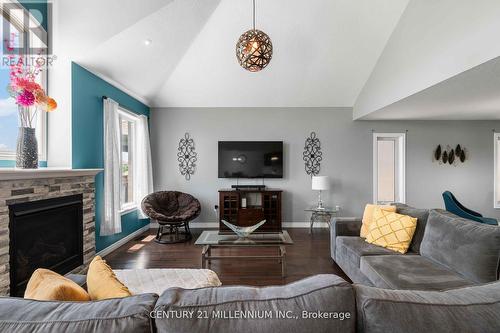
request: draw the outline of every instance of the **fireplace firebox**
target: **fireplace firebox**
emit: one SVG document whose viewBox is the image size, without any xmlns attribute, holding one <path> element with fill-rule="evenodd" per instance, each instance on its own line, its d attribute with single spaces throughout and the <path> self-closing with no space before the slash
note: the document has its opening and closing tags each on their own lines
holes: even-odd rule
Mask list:
<svg viewBox="0 0 500 333">
<path fill-rule="evenodd" d="M 46 268 L 62 274 L 69 272 L 83 264 L 83 203 L 82 194 L 73 195 L 48 199 L 9 205 L 10 255 L 10 296 L 22 296 L 31 275 L 36 268 Z"/>
</svg>

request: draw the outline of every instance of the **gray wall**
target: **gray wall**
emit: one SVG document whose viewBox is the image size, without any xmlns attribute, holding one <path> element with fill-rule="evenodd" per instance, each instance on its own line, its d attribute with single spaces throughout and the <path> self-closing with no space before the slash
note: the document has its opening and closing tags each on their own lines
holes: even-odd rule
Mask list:
<svg viewBox="0 0 500 333">
<path fill-rule="evenodd" d="M 341 205 L 343 216 L 360 216 L 365 204 L 372 201 L 372 130 L 380 132 L 407 132 L 407 162 L 406 175 L 407 203 L 419 207 L 443 207 L 441 193 L 445 190 L 450 190 L 467 206 L 488 216 L 500 218 L 500 211 L 493 209 L 493 128 L 500 129 L 500 121 L 352 121 L 352 108 L 168 108 L 151 110 L 151 134 L 155 190 L 179 190 L 193 194 L 201 201 L 203 210 L 198 222 L 214 222 L 218 219 L 212 208 L 218 202 L 218 189 L 230 187 L 236 180 L 217 178 L 217 141 L 222 140 L 284 140 L 284 178 L 279 180 L 265 180 L 267 186 L 283 189 L 283 222 L 306 222 L 309 216 L 302 210 L 316 202 L 317 194 L 311 190 L 310 178 L 304 171 L 302 156 L 305 138 L 314 130 L 321 140 L 323 152 L 321 174 L 330 176 L 333 186 L 324 198 L 327 205 Z M 189 182 L 179 173 L 176 155 L 179 139 L 188 131 L 194 139 L 198 155 L 197 170 Z M 437 144 L 455 146 L 458 142 L 467 149 L 469 158 L 466 163 L 455 166 L 441 165 L 432 161 L 432 153 Z M 244 182 L 239 183 L 254 184 L 262 181 L 248 180 Z"/>
</svg>

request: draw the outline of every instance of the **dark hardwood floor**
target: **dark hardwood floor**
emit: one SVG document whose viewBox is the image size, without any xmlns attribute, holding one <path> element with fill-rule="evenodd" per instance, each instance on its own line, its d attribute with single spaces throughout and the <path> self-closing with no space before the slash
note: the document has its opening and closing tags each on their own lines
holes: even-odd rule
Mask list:
<svg viewBox="0 0 500 333">
<path fill-rule="evenodd" d="M 308 234 L 308 229 L 295 229 L 287 229 L 295 244 L 287 246 L 287 276 L 282 279 L 280 266 L 276 260 L 253 260 L 246 259 L 236 260 L 230 259 L 213 261 L 210 268 L 217 273 L 223 285 L 252 285 L 257 286 L 286 284 L 312 275 L 325 273 L 338 275 L 350 281 L 330 256 L 330 242 L 328 229 L 315 229 L 312 235 Z M 139 268 L 201 268 L 201 247 L 193 244 L 201 233 L 200 229 L 192 229 L 193 239 L 188 243 L 171 244 L 165 245 L 154 242 L 154 237 L 157 229 L 152 229 L 122 246 L 118 249 L 105 257 L 109 265 L 116 269 Z M 241 251 L 247 251 L 240 249 L 217 249 L 212 251 L 213 255 L 219 251 L 229 251 L 224 254 L 242 255 Z M 276 254 L 274 249 L 259 248 L 261 249 L 251 249 L 259 254 L 270 253 Z"/>
</svg>

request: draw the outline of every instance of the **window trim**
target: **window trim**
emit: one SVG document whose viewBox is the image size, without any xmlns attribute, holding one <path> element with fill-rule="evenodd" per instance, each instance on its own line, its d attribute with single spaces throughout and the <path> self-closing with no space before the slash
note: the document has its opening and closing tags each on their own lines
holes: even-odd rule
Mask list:
<svg viewBox="0 0 500 333">
<path fill-rule="evenodd" d="M 16 159 L 16 152 L 14 151 L 0 151 L 0 160 L 9 161 L 15 161 Z"/>
<path fill-rule="evenodd" d="M 493 194 L 493 205 L 494 209 L 500 209 L 500 197 L 497 197 L 497 192 L 500 191 L 500 184 L 497 183 L 500 181 L 500 175 L 497 168 L 500 167 L 498 163 L 498 159 L 500 158 L 500 151 L 498 145 L 500 141 L 500 133 L 498 132 L 494 132 L 494 166 L 494 173 Z"/>
<path fill-rule="evenodd" d="M 378 202 L 378 143 L 379 139 L 388 138 L 394 138 L 397 146 L 396 147 L 397 154 L 395 160 L 397 161 L 395 169 L 397 175 L 396 176 L 397 183 L 395 185 L 395 202 L 406 203 L 406 133 L 385 133 L 373 132 L 373 158 L 372 162 L 373 170 L 373 204 L 385 204 Z"/>
<path fill-rule="evenodd" d="M 118 112 L 120 119 L 125 119 L 130 122 L 134 123 L 134 129 L 138 119 L 138 115 L 124 108 L 120 105 L 118 108 Z M 120 203 L 120 214 L 125 215 L 134 211 L 138 209 L 138 205 L 136 202 L 135 198 L 133 198 L 133 201 L 125 203 Z M 135 144 L 129 147 L 129 153 L 132 157 L 132 162 L 135 154 L 133 150 L 135 150 Z M 128 142 L 135 142 L 135 131 L 131 131 L 133 132 L 128 134 L 131 136 L 131 140 Z M 120 127 L 120 139 L 121 137 L 121 125 Z M 120 150 L 120 154 L 122 153 Z M 121 157 L 120 160 L 121 162 Z"/>
<path fill-rule="evenodd" d="M 138 209 L 138 205 L 134 202 L 133 203 L 129 203 L 122 205 L 121 204 L 120 213 L 122 216 L 130 213 L 137 210 Z"/>
</svg>

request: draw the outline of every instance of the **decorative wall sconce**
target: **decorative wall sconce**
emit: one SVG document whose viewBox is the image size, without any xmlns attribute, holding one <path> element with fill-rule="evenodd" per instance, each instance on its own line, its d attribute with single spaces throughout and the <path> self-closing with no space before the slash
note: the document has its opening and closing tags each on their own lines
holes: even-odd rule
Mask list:
<svg viewBox="0 0 500 333">
<path fill-rule="evenodd" d="M 195 151 L 194 140 L 190 137 L 189 133 L 185 133 L 184 138 L 181 138 L 179 142 L 178 152 L 177 155 L 179 163 L 179 168 L 181 175 L 185 176 L 185 180 L 190 180 L 191 175 L 193 175 L 195 171 L 197 158 L 197 154 Z"/>
<path fill-rule="evenodd" d="M 315 176 L 319 174 L 322 158 L 321 144 L 319 139 L 317 137 L 315 132 L 311 132 L 310 137 L 306 138 L 304 150 L 303 155 L 303 159 L 305 163 L 305 170 L 307 174 L 311 176 Z"/>
<path fill-rule="evenodd" d="M 433 154 L 434 160 L 439 162 L 439 164 L 444 164 L 455 165 L 459 162 L 464 163 L 467 158 L 467 153 L 466 149 L 459 144 L 457 144 L 455 148 L 451 148 L 450 146 L 446 146 L 446 149 L 443 149 L 440 144 L 435 149 Z"/>
</svg>

